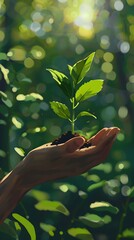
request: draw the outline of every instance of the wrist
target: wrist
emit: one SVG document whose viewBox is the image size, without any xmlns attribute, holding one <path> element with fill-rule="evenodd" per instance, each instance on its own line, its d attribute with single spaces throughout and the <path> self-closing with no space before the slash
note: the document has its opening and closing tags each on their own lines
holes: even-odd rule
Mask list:
<svg viewBox="0 0 134 240">
<path fill-rule="evenodd" d="M 18 165 L 17 167 L 3 178 L 0 183 L 0 223 L 2 223 L 8 216 L 16 206 L 17 204 L 24 194 L 26 192 L 23 185 L 21 171 L 22 167 Z"/>
</svg>

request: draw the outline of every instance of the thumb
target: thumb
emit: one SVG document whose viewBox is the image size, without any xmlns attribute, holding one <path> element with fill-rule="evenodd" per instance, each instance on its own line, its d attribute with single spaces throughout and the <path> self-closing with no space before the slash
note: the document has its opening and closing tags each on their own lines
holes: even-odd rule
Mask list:
<svg viewBox="0 0 134 240">
<path fill-rule="evenodd" d="M 64 144 L 65 152 L 68 153 L 72 153 L 78 149 L 84 144 L 85 140 L 83 137 L 75 137 L 69 140 Z"/>
</svg>

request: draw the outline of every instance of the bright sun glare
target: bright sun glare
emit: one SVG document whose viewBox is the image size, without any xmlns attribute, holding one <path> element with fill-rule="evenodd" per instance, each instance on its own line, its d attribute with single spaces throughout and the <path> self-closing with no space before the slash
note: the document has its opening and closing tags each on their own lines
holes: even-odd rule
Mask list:
<svg viewBox="0 0 134 240">
<path fill-rule="evenodd" d="M 94 32 L 93 27 L 93 22 L 95 18 L 96 11 L 95 10 L 95 5 L 94 1 L 90 0 L 83 0 L 83 2 L 82 0 L 80 4 L 79 2 L 78 13 L 75 19 L 74 20 L 74 24 L 79 27 L 79 35 L 80 35 L 84 37 L 88 38 L 92 37 Z"/>
</svg>

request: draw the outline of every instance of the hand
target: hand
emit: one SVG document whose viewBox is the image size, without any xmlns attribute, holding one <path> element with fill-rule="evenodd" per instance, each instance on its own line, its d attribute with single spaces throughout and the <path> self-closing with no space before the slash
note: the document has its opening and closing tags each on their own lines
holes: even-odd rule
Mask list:
<svg viewBox="0 0 134 240">
<path fill-rule="evenodd" d="M 21 170 L 23 187 L 27 190 L 31 189 L 34 186 L 41 183 L 46 181 L 59 179 L 67 177 L 79 175 L 87 171 L 97 165 L 103 162 L 106 158 L 108 154 L 119 131 L 119 128 L 115 127 L 110 128 L 104 128 L 89 140 L 91 146 L 87 148 L 79 149 L 84 143 L 84 137 L 76 137 L 69 140 L 63 144 L 56 145 L 46 144 L 32 150 L 21 163 L 22 167 L 22 172 Z"/>
<path fill-rule="evenodd" d="M 24 160 L 20 162 L 16 168 L 12 170 L 9 174 L 4 177 L 0 183 L 0 225 L 4 220 L 11 212 L 26 192 L 36 185 L 50 180 L 54 180 L 67 177 L 74 176 L 78 175 L 87 171 L 93 167 L 103 162 L 106 158 L 119 131 L 117 127 L 111 128 L 105 128 L 100 131 L 88 141 L 92 144 L 89 148 L 79 149 L 84 143 L 84 137 L 75 137 L 63 144 L 56 145 L 46 144 L 34 149 L 26 156 Z"/>
</svg>

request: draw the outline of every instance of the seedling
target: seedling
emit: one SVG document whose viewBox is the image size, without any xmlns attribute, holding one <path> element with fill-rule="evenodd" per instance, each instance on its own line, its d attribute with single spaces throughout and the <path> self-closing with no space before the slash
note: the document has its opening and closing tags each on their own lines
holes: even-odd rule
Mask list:
<svg viewBox="0 0 134 240">
<path fill-rule="evenodd" d="M 72 66 L 68 65 L 69 72 L 70 74 L 70 78 L 67 77 L 67 76 L 60 72 L 56 70 L 51 69 L 47 69 L 51 74 L 53 78 L 61 89 L 68 99 L 69 104 L 67 105 L 63 103 L 56 101 L 51 101 L 50 103 L 51 107 L 55 114 L 56 114 L 60 117 L 66 119 L 71 123 L 71 127 L 72 133 L 74 133 L 75 127 L 75 123 L 80 117 L 87 116 L 95 118 L 97 117 L 95 115 L 91 113 L 86 111 L 82 111 L 78 113 L 78 106 L 84 101 L 96 95 L 102 90 L 103 84 L 103 80 L 99 79 L 91 80 L 83 84 L 82 83 L 82 82 L 90 69 L 94 58 L 95 52 L 94 52 L 90 54 L 90 55 L 83 59 L 77 62 Z M 77 116 L 76 113 L 76 108 L 77 110 Z"/>
</svg>

